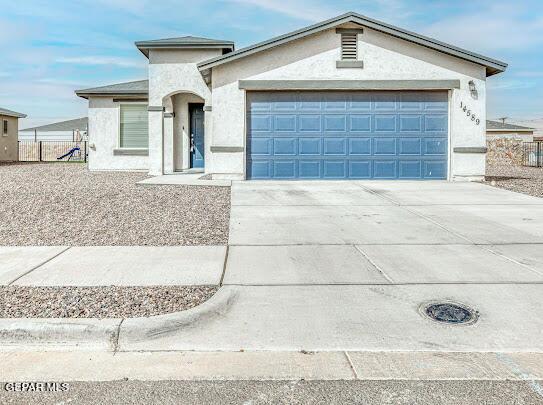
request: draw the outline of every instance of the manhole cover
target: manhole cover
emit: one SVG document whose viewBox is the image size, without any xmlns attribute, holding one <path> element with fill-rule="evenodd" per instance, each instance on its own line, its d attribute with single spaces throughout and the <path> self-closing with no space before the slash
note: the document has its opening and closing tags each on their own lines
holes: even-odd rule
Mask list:
<svg viewBox="0 0 543 405">
<path fill-rule="evenodd" d="M 433 302 L 425 304 L 421 307 L 421 312 L 426 316 L 433 320 L 441 323 L 456 324 L 470 324 L 475 322 L 478 317 L 478 313 L 465 305 L 451 302 Z"/>
</svg>

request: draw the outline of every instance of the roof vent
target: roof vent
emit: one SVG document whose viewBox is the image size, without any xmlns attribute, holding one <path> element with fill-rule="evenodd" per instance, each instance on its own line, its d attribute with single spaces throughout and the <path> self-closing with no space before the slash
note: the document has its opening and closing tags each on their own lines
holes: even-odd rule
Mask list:
<svg viewBox="0 0 543 405">
<path fill-rule="evenodd" d="M 341 33 L 341 60 L 357 60 L 357 33 Z"/>
</svg>

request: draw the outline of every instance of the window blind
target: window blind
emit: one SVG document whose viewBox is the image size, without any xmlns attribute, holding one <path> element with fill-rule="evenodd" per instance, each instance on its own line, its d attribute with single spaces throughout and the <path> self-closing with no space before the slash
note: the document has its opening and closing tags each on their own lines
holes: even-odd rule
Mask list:
<svg viewBox="0 0 543 405">
<path fill-rule="evenodd" d="M 120 107 L 120 148 L 148 148 L 148 116 L 147 105 L 139 104 L 122 104 Z"/>
</svg>

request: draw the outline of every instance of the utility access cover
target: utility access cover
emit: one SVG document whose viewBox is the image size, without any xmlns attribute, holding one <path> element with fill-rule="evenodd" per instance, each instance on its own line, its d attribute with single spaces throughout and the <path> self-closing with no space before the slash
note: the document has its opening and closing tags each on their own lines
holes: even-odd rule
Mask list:
<svg viewBox="0 0 543 405">
<path fill-rule="evenodd" d="M 464 305 L 450 302 L 432 302 L 434 303 L 425 304 L 421 309 L 424 315 L 437 322 L 451 324 L 470 324 L 476 322 L 479 313 Z"/>
</svg>

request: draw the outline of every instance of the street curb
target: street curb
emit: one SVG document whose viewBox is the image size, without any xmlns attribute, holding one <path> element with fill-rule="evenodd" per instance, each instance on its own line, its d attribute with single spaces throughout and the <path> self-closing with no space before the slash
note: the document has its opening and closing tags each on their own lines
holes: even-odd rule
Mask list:
<svg viewBox="0 0 543 405">
<path fill-rule="evenodd" d="M 220 288 L 211 298 L 200 305 L 184 311 L 146 318 L 126 318 L 119 329 L 118 350 L 122 350 L 123 345 L 156 339 L 170 335 L 182 328 L 200 327 L 202 322 L 206 322 L 220 317 L 227 312 L 238 296 L 238 289 L 230 286 Z"/>
<path fill-rule="evenodd" d="M 0 346 L 53 347 L 60 346 L 65 347 L 82 346 L 86 348 L 97 349 L 114 350 L 117 339 L 117 335 L 122 319 L 88 319 L 80 318 L 76 319 L 60 318 L 2 318 L 0 322 Z"/>
<path fill-rule="evenodd" d="M 220 288 L 210 299 L 199 305 L 188 310 L 162 315 L 153 316 L 145 318 L 128 318 L 124 319 L 116 318 L 105 319 L 87 318 L 0 318 L 0 346 L 23 348 L 56 348 L 60 347 L 67 348 L 77 347 L 87 349 L 98 349 L 110 351 L 117 351 L 122 341 L 127 343 L 138 342 L 150 339 L 155 339 L 173 333 L 180 328 L 189 327 L 195 327 L 197 322 L 209 320 L 224 314 L 237 296 L 237 288 Z"/>
</svg>

